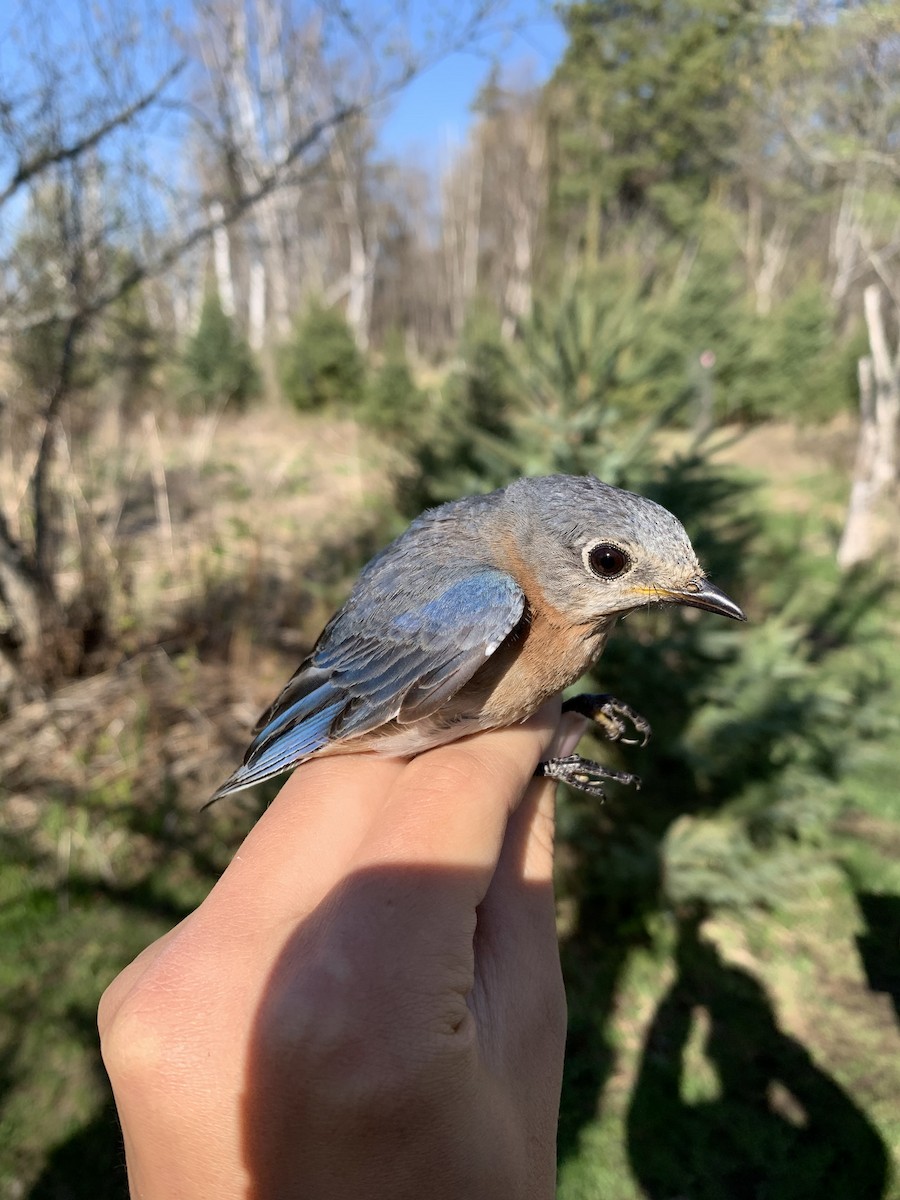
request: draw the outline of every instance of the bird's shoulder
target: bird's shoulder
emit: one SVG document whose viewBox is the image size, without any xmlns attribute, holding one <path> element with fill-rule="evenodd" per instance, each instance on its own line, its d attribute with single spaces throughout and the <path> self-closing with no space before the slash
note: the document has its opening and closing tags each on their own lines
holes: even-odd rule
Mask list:
<svg viewBox="0 0 900 1200">
<path fill-rule="evenodd" d="M 411 594 L 425 602 L 436 598 L 449 588 L 499 566 L 497 551 L 499 536 L 497 526 L 501 492 L 481 496 L 469 497 L 426 510 L 409 525 L 405 531 L 371 559 L 363 569 L 345 605 L 344 610 L 365 612 L 369 608 L 383 602 L 385 597 Z"/>
</svg>

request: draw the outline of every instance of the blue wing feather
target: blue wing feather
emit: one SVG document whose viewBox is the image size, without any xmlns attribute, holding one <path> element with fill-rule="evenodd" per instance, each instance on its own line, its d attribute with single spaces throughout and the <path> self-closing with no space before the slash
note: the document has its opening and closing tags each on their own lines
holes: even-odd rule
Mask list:
<svg viewBox="0 0 900 1200">
<path fill-rule="evenodd" d="M 214 794 L 209 803 L 278 775 L 322 748 L 328 741 L 330 724 L 343 707 L 343 700 L 330 704 L 266 745 L 258 745 L 258 739 L 253 744 L 243 764 Z"/>
<path fill-rule="evenodd" d="M 395 579 L 390 579 L 390 589 L 369 587 L 366 594 L 355 591 L 344 608 L 328 624 L 313 651 L 257 725 L 256 736 L 241 767 L 215 795 L 215 799 L 281 773 L 336 740 L 359 736 L 395 719 L 408 724 L 434 713 L 459 690 L 517 625 L 524 611 L 524 595 L 511 576 L 501 571 L 484 567 L 472 569 L 416 606 L 401 605 Z M 431 591 L 440 585 L 439 580 L 429 580 Z"/>
</svg>

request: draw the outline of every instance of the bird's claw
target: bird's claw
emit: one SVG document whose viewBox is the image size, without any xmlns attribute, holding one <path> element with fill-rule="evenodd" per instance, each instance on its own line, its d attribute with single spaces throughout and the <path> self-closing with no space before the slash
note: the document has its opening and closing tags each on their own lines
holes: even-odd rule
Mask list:
<svg viewBox="0 0 900 1200">
<path fill-rule="evenodd" d="M 564 701 L 561 711 L 577 713 L 594 723 L 609 741 L 630 745 L 646 746 L 651 733 L 650 723 L 634 709 L 611 695 L 583 693 Z M 629 732 L 629 724 L 637 736 L 624 736 Z"/>
<path fill-rule="evenodd" d="M 536 776 L 553 779 L 594 797 L 605 798 L 603 780 L 609 780 L 640 788 L 640 778 L 636 775 L 611 769 L 575 754 L 539 762 L 535 772 Z"/>
</svg>

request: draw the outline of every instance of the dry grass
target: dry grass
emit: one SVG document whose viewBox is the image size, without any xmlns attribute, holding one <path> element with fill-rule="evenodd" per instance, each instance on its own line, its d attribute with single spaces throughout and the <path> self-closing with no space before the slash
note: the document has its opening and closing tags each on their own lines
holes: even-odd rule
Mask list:
<svg viewBox="0 0 900 1200">
<path fill-rule="evenodd" d="M 125 432 L 111 424 L 71 455 L 67 518 L 71 535 L 89 518 L 115 582 L 115 646 L 104 668 L 22 708 L 0 726 L 0 824 L 5 860 L 0 871 L 0 933 L 14 948 L 0 983 L 9 1002 L 0 1014 L 0 1085 L 11 1098 L 0 1120 L 0 1197 L 76 1194 L 98 1200 L 125 1195 L 120 1168 L 103 1166 L 103 1154 L 120 1153 L 109 1097 L 96 1056 L 93 1010 L 101 987 L 126 961 L 203 897 L 259 807 L 238 799 L 199 815 L 199 807 L 235 764 L 255 720 L 343 597 L 360 562 L 384 541 L 387 491 L 384 451 L 364 441 L 354 424 L 271 409 L 225 420 L 146 424 Z M 727 1119 L 740 1124 L 752 1109 L 717 1090 L 723 1066 L 714 1056 L 716 1028 L 744 1032 L 746 1010 L 764 1026 L 755 1040 L 778 1057 L 805 1045 L 822 1068 L 812 1080 L 837 1117 L 865 1115 L 891 1154 L 897 1148 L 895 1015 L 886 992 L 872 991 L 856 951 L 866 928 L 837 875 L 827 894 L 814 896 L 789 924 L 720 917 L 704 930 L 712 948 L 700 948 L 708 991 L 696 998 L 687 1042 L 684 1104 L 667 1099 L 673 1116 L 695 1131 L 698 1113 L 712 1131 Z M 563 1175 L 560 1196 L 634 1200 L 646 1194 L 626 1153 L 629 1120 L 642 1093 L 658 1109 L 647 1029 L 664 1000 L 692 982 L 689 970 L 678 979 L 671 929 L 661 919 L 655 945 L 610 964 L 609 1010 L 596 1008 L 597 1040 L 586 1043 L 585 1070 L 594 1071 L 608 1049 L 609 1070 Z M 840 521 L 847 429 L 810 433 L 768 425 L 721 452 L 724 459 L 769 476 L 771 497 L 784 509 L 826 505 Z M 859 844 L 859 872 L 873 892 L 896 893 L 897 873 L 880 855 L 896 842 L 896 821 L 860 810 L 839 833 Z M 796 1091 L 773 1076 L 770 1117 L 758 1124 L 759 1147 L 803 1118 Z M 19 495 L 29 460 L 0 459 L 0 490 Z M 603 994 L 603 957 L 584 965 L 589 994 Z M 829 1076 L 853 1099 L 835 1107 Z"/>
<path fill-rule="evenodd" d="M 67 532 L 76 546 L 87 514 L 112 577 L 113 643 L 100 661 L 106 668 L 16 710 L 2 725 L 0 760 L 7 816 L 21 822 L 25 797 L 79 794 L 128 782 L 135 795 L 153 795 L 172 785 L 201 802 L 233 766 L 257 716 L 294 667 L 349 586 L 361 559 L 383 538 L 381 516 L 387 491 L 379 446 L 366 443 L 352 422 L 315 419 L 274 408 L 220 420 L 172 421 L 161 429 L 149 421 L 124 433 L 110 421 L 69 459 Z M 24 524 L 27 459 L 4 458 L 0 490 L 7 499 L 18 495 L 17 518 Z M 63 589 L 75 587 L 76 572 L 72 563 L 63 576 Z"/>
</svg>

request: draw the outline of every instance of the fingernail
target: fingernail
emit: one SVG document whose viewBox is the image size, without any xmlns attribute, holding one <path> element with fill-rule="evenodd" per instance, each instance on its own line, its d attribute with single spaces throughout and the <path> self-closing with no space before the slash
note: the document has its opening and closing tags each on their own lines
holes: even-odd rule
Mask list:
<svg viewBox="0 0 900 1200">
<path fill-rule="evenodd" d="M 587 728 L 587 721 L 578 714 L 568 713 L 562 716 L 547 753 L 547 758 L 556 758 L 565 757 L 573 753 Z"/>
</svg>

